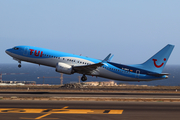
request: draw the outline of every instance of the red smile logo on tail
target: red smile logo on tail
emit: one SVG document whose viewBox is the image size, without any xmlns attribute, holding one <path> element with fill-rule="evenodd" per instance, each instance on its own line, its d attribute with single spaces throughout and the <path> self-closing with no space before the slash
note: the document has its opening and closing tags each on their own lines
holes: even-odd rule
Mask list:
<svg viewBox="0 0 180 120">
<path fill-rule="evenodd" d="M 163 62 L 161 65 L 157 65 L 156 63 L 157 59 L 152 59 L 154 62 L 155 67 L 159 68 L 163 66 L 164 64 Z M 164 61 L 166 61 L 166 58 L 164 58 Z"/>
</svg>

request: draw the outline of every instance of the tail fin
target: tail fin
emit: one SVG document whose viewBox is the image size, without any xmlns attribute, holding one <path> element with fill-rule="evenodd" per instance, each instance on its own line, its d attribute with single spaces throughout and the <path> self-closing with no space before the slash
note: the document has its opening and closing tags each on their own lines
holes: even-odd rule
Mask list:
<svg viewBox="0 0 180 120">
<path fill-rule="evenodd" d="M 174 47 L 174 45 L 167 44 L 169 45 L 166 46 L 153 56 L 145 62 L 138 67 L 141 67 L 143 69 L 157 73 L 162 73 L 163 70 L 167 62 L 172 51 Z"/>
</svg>

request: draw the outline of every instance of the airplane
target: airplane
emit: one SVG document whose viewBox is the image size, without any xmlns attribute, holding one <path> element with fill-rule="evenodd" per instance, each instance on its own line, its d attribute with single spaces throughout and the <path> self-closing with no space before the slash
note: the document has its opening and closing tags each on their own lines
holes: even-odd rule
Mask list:
<svg viewBox="0 0 180 120">
<path fill-rule="evenodd" d="M 43 48 L 36 47 L 30 46 L 16 46 L 10 49 L 7 49 L 5 52 L 9 55 L 15 60 L 19 62 L 18 68 L 19 67 L 20 69 L 21 65 L 21 61 L 23 61 L 51 67 L 54 67 L 56 72 L 68 74 L 70 75 L 76 73 L 82 74 L 81 80 L 86 82 L 87 78 L 86 75 L 87 75 L 106 78 L 121 81 L 149 81 L 156 80 L 167 79 L 169 74 L 167 73 L 162 73 L 163 69 L 165 66 L 174 47 L 174 45 L 169 44 L 166 46 L 153 56 L 145 62 L 141 64 L 129 65 L 125 65 L 112 62 L 111 61 L 112 57 L 110 53 L 104 60 L 100 60 L 92 58 L 76 55 L 58 51 L 51 50 Z"/>
</svg>

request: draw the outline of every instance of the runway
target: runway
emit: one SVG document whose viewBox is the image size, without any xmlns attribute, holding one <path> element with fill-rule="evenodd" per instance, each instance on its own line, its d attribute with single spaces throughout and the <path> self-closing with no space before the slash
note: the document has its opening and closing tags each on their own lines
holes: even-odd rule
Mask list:
<svg viewBox="0 0 180 120">
<path fill-rule="evenodd" d="M 107 120 L 121 120 L 119 119 L 126 120 L 157 120 L 161 119 L 166 120 L 172 119 L 170 120 L 179 120 L 180 107 L 180 103 L 178 102 L 123 102 L 108 102 L 86 101 L 39 101 L 33 100 L 35 101 L 29 100 L 24 101 L 18 100 L 0 100 L 0 118 L 3 120 L 8 120 L 13 119 L 13 120 L 42 119 L 47 119 L 51 120 L 55 119 L 60 120 L 64 119 L 67 120 L 85 120 L 83 119 L 90 120 L 100 120 L 98 119 Z"/>
<path fill-rule="evenodd" d="M 0 92 L 0 97 L 37 97 L 35 98 L 40 97 L 48 98 L 59 97 L 86 97 L 93 98 L 91 97 L 104 98 L 167 98 L 171 99 L 173 98 L 180 99 L 180 94 L 178 93 L 138 93 L 122 92 L 110 92 L 106 93 L 102 92 Z"/>
</svg>

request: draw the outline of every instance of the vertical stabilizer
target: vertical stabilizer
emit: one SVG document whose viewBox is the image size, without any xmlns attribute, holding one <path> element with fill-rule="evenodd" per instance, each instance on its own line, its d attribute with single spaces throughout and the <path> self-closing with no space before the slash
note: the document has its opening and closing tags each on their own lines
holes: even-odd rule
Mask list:
<svg viewBox="0 0 180 120">
<path fill-rule="evenodd" d="M 157 73 L 162 73 L 163 70 L 167 62 L 172 51 L 174 47 L 174 45 L 167 44 L 169 45 L 166 46 L 153 56 L 145 62 L 139 66 L 143 69 Z"/>
</svg>

